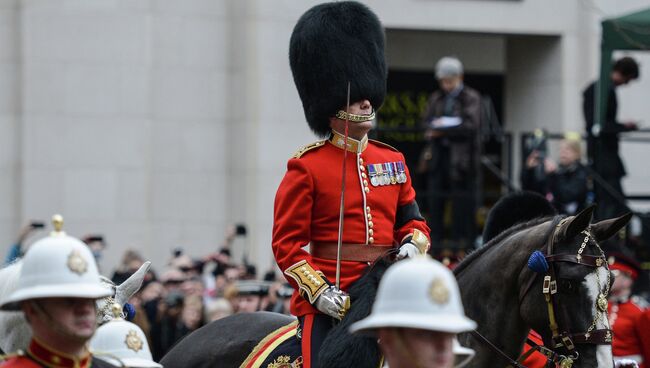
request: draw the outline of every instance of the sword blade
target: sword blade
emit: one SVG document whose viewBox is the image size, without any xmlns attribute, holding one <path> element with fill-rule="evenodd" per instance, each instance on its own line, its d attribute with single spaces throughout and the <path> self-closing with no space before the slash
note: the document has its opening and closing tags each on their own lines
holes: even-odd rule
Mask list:
<svg viewBox="0 0 650 368">
<path fill-rule="evenodd" d="M 350 83 L 348 80 L 347 89 L 346 116 L 345 124 L 344 145 L 344 149 L 342 171 L 342 178 L 340 202 L 339 223 L 337 247 L 336 274 L 336 287 L 340 288 L 341 255 L 341 253 L 344 222 L 344 205 L 346 182 L 346 166 L 347 158 L 348 136 L 348 132 L 350 101 Z"/>
</svg>

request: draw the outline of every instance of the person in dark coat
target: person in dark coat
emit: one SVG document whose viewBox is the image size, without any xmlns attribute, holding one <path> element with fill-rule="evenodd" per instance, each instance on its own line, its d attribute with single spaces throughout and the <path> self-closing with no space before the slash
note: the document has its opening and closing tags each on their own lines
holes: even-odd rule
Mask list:
<svg viewBox="0 0 650 368">
<path fill-rule="evenodd" d="M 434 92 L 429 99 L 426 111 L 423 115 L 422 122 L 426 130 L 425 137 L 428 141 L 422 156 L 426 163 L 432 244 L 439 244 L 444 236 L 444 210 L 446 201 L 451 200 L 453 216 L 451 234 L 452 239 L 468 245 L 473 242 L 474 226 L 474 202 L 473 198 L 475 186 L 474 158 L 476 133 L 480 122 L 480 93 L 463 84 L 463 65 L 458 59 L 451 57 L 444 57 L 436 64 L 436 77 L 439 81 L 440 89 Z"/>
<path fill-rule="evenodd" d="M 526 160 L 526 166 L 522 173 L 522 189 L 536 192 L 544 196 L 556 208 L 559 213 L 570 215 L 574 215 L 586 207 L 588 191 L 588 173 L 586 167 L 580 162 L 581 154 L 580 140 L 575 139 L 565 139 L 560 143 L 559 158 L 559 165 L 549 158 L 545 158 L 542 162 L 537 151 L 533 151 Z M 539 165 L 543 165 L 545 175 L 540 177 L 534 172 Z"/>
<path fill-rule="evenodd" d="M 625 167 L 619 154 L 619 133 L 637 129 L 637 124 L 631 121 L 621 122 L 617 120 L 617 110 L 618 106 L 616 92 L 616 88 L 638 78 L 639 74 L 639 67 L 636 61 L 630 57 L 623 57 L 615 62 L 610 76 L 611 84 L 608 93 L 606 113 L 603 125 L 599 127 L 598 132 L 594 131 L 596 87 L 596 82 L 591 83 L 583 92 L 583 111 L 586 123 L 586 129 L 588 137 L 588 152 L 591 163 L 595 171 L 607 183 L 606 187 L 595 181 L 596 199 L 598 206 L 596 217 L 600 219 L 615 217 L 627 211 L 624 201 L 621 179 L 626 175 Z"/>
</svg>

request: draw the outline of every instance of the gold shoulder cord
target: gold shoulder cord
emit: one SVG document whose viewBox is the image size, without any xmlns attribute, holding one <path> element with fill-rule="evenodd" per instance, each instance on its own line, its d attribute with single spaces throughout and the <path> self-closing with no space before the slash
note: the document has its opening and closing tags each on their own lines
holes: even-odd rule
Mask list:
<svg viewBox="0 0 650 368">
<path fill-rule="evenodd" d="M 299 158 L 305 153 L 313 149 L 320 147 L 324 145 L 326 141 L 322 140 L 323 141 L 318 141 L 301 147 L 294 153 L 292 157 L 295 158 Z"/>
</svg>

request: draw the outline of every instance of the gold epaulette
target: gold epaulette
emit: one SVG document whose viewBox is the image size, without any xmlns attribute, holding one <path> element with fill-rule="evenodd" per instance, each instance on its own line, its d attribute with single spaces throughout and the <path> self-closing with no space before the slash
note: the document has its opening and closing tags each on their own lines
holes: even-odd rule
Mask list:
<svg viewBox="0 0 650 368">
<path fill-rule="evenodd" d="M 381 146 L 383 146 L 397 152 L 399 152 L 399 150 L 392 146 L 383 142 L 377 140 L 371 139 L 369 139 L 369 141 Z"/>
<path fill-rule="evenodd" d="M 284 273 L 294 279 L 298 285 L 300 290 L 300 294 L 307 299 L 312 305 L 321 293 L 327 289 L 329 285 L 324 278 L 322 273 L 314 269 L 305 259 L 287 268 Z"/>
<path fill-rule="evenodd" d="M 305 153 L 313 149 L 323 146 L 326 142 L 326 140 L 320 140 L 322 141 L 317 141 L 307 145 L 303 146 L 296 151 L 293 155 L 292 157 L 295 158 L 299 158 Z"/>
<path fill-rule="evenodd" d="M 23 350 L 17 350 L 16 352 L 5 354 L 0 354 L 0 362 L 16 357 L 24 356 L 25 354 Z"/>
</svg>

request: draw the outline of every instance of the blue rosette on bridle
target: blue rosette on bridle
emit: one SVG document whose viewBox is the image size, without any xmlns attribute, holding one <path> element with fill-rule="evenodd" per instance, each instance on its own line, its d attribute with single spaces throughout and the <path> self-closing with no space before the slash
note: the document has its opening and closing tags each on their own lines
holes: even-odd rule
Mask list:
<svg viewBox="0 0 650 368">
<path fill-rule="evenodd" d="M 529 268 L 535 272 L 540 273 L 545 273 L 548 271 L 549 267 L 548 263 L 544 255 L 540 250 L 536 250 L 530 256 L 527 264 Z"/>
<path fill-rule="evenodd" d="M 135 316 L 136 312 L 135 308 L 132 304 L 128 303 L 126 303 L 123 308 L 123 312 L 127 321 L 132 321 Z"/>
</svg>

